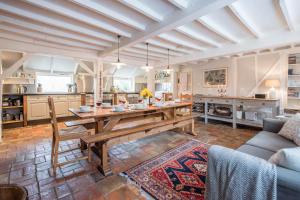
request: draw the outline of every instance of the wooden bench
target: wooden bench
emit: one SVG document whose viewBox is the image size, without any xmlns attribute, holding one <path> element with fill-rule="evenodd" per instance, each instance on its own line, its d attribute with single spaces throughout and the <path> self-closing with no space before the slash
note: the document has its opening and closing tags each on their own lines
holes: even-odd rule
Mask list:
<svg viewBox="0 0 300 200">
<path fill-rule="evenodd" d="M 69 121 L 65 122 L 65 125 L 68 127 L 79 126 L 79 125 L 83 126 L 87 129 L 94 129 L 95 127 L 95 119 L 93 118 L 88 118 L 90 119 L 85 119 L 79 120 Z"/>
</svg>

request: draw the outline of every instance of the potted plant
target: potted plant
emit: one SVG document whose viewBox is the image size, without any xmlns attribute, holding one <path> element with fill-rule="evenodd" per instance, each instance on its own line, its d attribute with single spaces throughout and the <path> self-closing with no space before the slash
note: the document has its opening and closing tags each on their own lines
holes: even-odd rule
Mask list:
<svg viewBox="0 0 300 200">
<path fill-rule="evenodd" d="M 153 95 L 151 91 L 149 89 L 145 88 L 140 92 L 140 96 L 142 96 L 144 100 L 144 104 L 146 105 L 150 105 L 151 104 L 150 99 L 151 97 L 152 99 Z"/>
</svg>

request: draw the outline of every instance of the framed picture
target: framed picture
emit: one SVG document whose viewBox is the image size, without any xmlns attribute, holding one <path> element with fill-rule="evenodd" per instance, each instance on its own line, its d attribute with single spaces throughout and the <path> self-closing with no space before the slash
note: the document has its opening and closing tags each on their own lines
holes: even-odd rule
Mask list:
<svg viewBox="0 0 300 200">
<path fill-rule="evenodd" d="M 218 68 L 220 69 L 205 70 L 203 75 L 204 79 L 204 87 L 213 87 L 226 86 L 227 84 L 227 68 Z"/>
</svg>

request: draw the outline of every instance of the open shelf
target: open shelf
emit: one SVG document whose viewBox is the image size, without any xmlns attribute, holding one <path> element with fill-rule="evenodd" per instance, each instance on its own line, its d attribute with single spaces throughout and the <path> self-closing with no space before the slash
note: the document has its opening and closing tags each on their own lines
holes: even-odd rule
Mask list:
<svg viewBox="0 0 300 200">
<path fill-rule="evenodd" d="M 7 121 L 3 121 L 2 124 L 6 124 L 19 123 L 23 122 L 23 120 L 9 120 Z"/>
<path fill-rule="evenodd" d="M 23 106 L 2 106 L 2 109 L 10 109 L 23 108 Z"/>
</svg>

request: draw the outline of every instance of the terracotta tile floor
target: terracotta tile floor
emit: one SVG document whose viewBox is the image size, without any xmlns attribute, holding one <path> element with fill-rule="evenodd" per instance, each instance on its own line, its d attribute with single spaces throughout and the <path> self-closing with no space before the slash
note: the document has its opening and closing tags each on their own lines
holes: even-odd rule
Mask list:
<svg viewBox="0 0 300 200">
<path fill-rule="evenodd" d="M 22 128 L 8 129 L 4 130 L 3 142 L 0 145 L 0 183 L 16 183 L 26 187 L 29 194 L 29 199 L 125 199 L 145 199 L 139 193 L 138 189 L 127 183 L 126 179 L 117 174 L 124 171 L 138 164 L 162 153 L 193 137 L 189 135 L 172 132 L 165 133 L 135 141 L 114 146 L 110 150 L 110 158 L 114 175 L 105 178 L 97 171 L 97 159 L 90 164 L 85 161 L 81 161 L 70 165 L 64 166 L 57 170 L 57 178 L 52 177 L 52 170 L 50 162 L 51 146 L 51 130 L 50 125 L 36 125 Z M 230 125 L 218 124 L 212 124 L 204 125 L 203 122 L 196 122 L 195 129 L 198 135 L 194 138 L 209 144 L 217 144 L 232 148 L 236 148 L 252 137 L 258 130 L 247 128 L 232 129 Z M 63 155 L 60 160 L 68 160 L 81 155 L 80 150 L 76 150 Z M 78 141 L 69 141 L 61 143 L 60 149 L 72 148 L 77 145 Z M 59 123 L 60 127 L 63 127 L 63 123 Z"/>
</svg>

